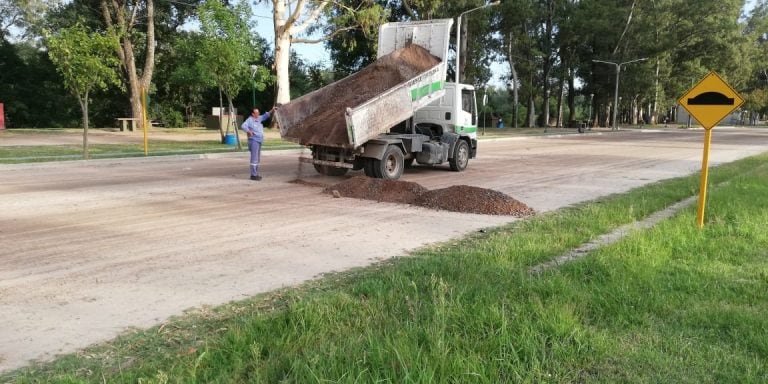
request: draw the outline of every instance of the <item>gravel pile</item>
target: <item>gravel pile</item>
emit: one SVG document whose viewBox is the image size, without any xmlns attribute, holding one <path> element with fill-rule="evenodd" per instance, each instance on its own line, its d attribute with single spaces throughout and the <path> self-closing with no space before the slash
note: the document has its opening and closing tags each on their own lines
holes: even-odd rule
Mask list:
<svg viewBox="0 0 768 384">
<path fill-rule="evenodd" d="M 441 189 L 429 190 L 417 183 L 398 180 L 387 180 L 357 176 L 326 188 L 324 192 L 339 197 L 346 197 L 397 203 L 410 204 L 432 209 L 466 213 L 471 213 L 493 215 L 506 215 L 518 217 L 523 217 L 533 215 L 535 211 L 523 203 L 503 193 L 488 189 L 463 185 L 453 186 Z"/>
<path fill-rule="evenodd" d="M 411 204 L 420 196 L 429 190 L 416 183 L 398 180 L 390 180 L 371 178 L 363 176 L 357 176 L 327 188 L 323 192 L 333 194 L 333 191 L 337 191 L 340 197 L 347 197 L 387 202 Z"/>
<path fill-rule="evenodd" d="M 509 215 L 519 217 L 533 215 L 535 211 L 523 203 L 501 192 L 488 189 L 464 185 L 459 185 L 446 188 L 428 191 L 421 195 L 413 204 L 428 208 L 458 212 L 494 215 Z"/>
</svg>

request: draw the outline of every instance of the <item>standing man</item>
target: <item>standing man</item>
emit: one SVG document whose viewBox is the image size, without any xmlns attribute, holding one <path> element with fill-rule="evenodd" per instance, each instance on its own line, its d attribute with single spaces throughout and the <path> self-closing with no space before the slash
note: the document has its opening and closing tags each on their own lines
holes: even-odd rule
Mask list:
<svg viewBox="0 0 768 384">
<path fill-rule="evenodd" d="M 259 174 L 258 169 L 260 158 L 261 147 L 264 139 L 263 126 L 263 122 L 269 119 L 274 108 L 274 106 L 270 111 L 262 115 L 260 113 L 259 108 L 253 108 L 251 114 L 244 122 L 241 127 L 242 130 L 246 132 L 248 139 L 248 146 L 250 153 L 250 180 L 260 181 L 262 178 Z"/>
</svg>

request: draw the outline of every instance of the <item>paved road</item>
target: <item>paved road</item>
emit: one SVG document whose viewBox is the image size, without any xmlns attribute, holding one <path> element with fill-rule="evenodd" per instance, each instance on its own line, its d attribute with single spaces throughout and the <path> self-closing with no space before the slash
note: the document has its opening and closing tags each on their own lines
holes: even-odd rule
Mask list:
<svg viewBox="0 0 768 384">
<path fill-rule="evenodd" d="M 147 327 L 194 306 L 217 304 L 304 281 L 326 272 L 342 270 L 401 255 L 426 244 L 445 241 L 487 227 L 510 222 L 512 218 L 442 212 L 400 205 L 331 197 L 320 193 L 320 187 L 291 183 L 297 176 L 297 151 L 266 152 L 263 157 L 264 182 L 248 181 L 246 153 L 210 156 L 88 161 L 0 166 L 0 371 L 22 366 L 30 359 L 44 359 L 114 337 L 130 326 Z M 667 131 L 623 131 L 615 133 L 481 142 L 480 155 L 464 173 L 453 173 L 444 168 L 415 168 L 403 177 L 432 189 L 462 183 L 500 190 L 543 212 L 700 170 L 703 130 L 671 130 Z M 768 151 L 768 129 L 716 128 L 710 161 L 713 165 Z M 306 168 L 301 173 L 311 183 L 334 183 L 341 179 L 318 176 Z"/>
</svg>

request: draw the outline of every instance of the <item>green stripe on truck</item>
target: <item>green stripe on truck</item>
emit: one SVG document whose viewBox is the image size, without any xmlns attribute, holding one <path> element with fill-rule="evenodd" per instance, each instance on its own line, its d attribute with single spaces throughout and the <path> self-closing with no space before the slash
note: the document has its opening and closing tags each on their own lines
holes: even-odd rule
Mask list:
<svg viewBox="0 0 768 384">
<path fill-rule="evenodd" d="M 444 81 L 439 81 L 416 88 L 412 89 L 411 92 L 412 101 L 415 101 L 424 97 L 439 90 L 443 89 L 444 85 Z"/>
</svg>

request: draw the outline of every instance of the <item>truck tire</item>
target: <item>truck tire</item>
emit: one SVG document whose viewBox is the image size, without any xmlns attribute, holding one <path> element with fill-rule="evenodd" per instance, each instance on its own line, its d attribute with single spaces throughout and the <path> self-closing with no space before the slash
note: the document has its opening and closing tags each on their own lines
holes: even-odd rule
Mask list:
<svg viewBox="0 0 768 384">
<path fill-rule="evenodd" d="M 462 140 L 458 140 L 456 143 L 453 155 L 449 160 L 451 170 L 455 171 L 460 172 L 467 168 L 469 160 L 470 154 L 469 147 L 466 141 Z"/>
<path fill-rule="evenodd" d="M 321 174 L 329 176 L 343 176 L 348 172 L 348 168 L 340 168 L 324 165 L 317 164 L 313 164 L 316 171 Z"/>
<path fill-rule="evenodd" d="M 364 158 L 364 172 L 366 176 L 373 178 L 380 178 L 380 176 L 377 176 L 375 172 L 374 165 L 375 159 L 368 158 Z"/>
<path fill-rule="evenodd" d="M 397 146 L 393 145 L 389 145 L 386 150 L 382 159 L 377 161 L 376 159 L 372 160 L 374 177 L 385 179 L 393 179 L 391 180 L 399 179 L 403 172 L 405 167 L 404 160 L 404 156 L 402 150 Z"/>
</svg>

